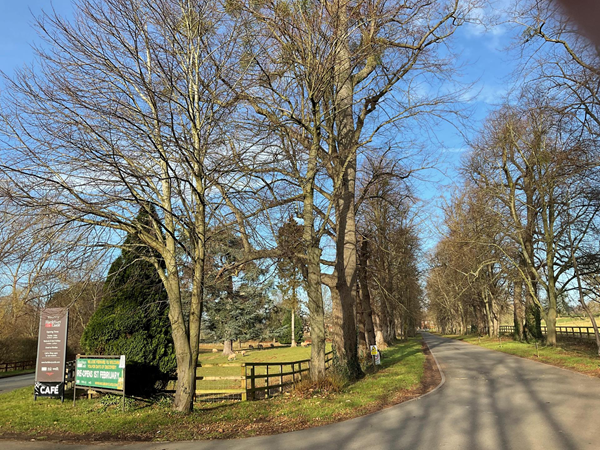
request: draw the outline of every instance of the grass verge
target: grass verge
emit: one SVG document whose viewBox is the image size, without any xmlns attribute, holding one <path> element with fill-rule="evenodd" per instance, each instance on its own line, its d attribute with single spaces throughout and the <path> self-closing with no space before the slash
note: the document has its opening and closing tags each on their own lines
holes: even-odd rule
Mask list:
<svg viewBox="0 0 600 450">
<path fill-rule="evenodd" d="M 30 387 L 0 395 L 0 438 L 83 441 L 102 440 L 178 440 L 236 438 L 292 431 L 357 417 L 418 396 L 437 385 L 436 370 L 422 351 L 420 338 L 396 345 L 384 351 L 381 369 L 354 383 L 344 386 L 305 386 L 289 394 L 271 399 L 252 402 L 197 403 L 193 413 L 184 415 L 171 411 L 168 396 L 146 401 L 128 399 L 125 413 L 120 411 L 120 397 L 112 396 L 89 400 L 78 400 L 74 407 L 71 402 L 60 403 L 57 399 L 40 399 L 33 401 Z"/>
<path fill-rule="evenodd" d="M 35 369 L 27 369 L 25 370 L 18 370 L 12 371 L 0 372 L 0 378 L 5 378 L 20 375 L 35 373 Z"/>
<path fill-rule="evenodd" d="M 588 375 L 600 378 L 600 359 L 597 354 L 595 342 L 559 341 L 557 348 L 538 344 L 537 350 L 534 343 L 530 343 L 515 341 L 512 337 L 504 336 L 500 339 L 496 338 L 482 337 L 480 338 L 476 335 L 468 335 L 466 336 L 446 336 L 490 349 L 495 350 L 529 359 L 564 368 Z"/>
</svg>

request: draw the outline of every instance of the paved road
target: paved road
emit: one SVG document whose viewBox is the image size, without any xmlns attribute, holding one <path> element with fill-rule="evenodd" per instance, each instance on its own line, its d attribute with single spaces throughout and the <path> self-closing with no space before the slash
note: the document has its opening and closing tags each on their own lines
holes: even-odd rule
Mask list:
<svg viewBox="0 0 600 450">
<path fill-rule="evenodd" d="M 101 444 L 102 448 L 169 450 L 246 450 L 250 448 L 264 450 L 284 449 L 289 450 L 301 449 L 322 450 L 346 449 L 375 450 L 402 449 L 420 450 L 451 449 L 512 449 L 543 450 L 600 449 L 599 421 L 600 415 L 600 380 L 463 343 L 425 334 L 426 340 L 444 370 L 446 381 L 441 388 L 420 399 L 399 405 L 371 415 L 337 424 L 290 433 L 242 440 L 119 445 Z M 2 449 L 51 449 L 66 448 L 73 450 L 85 447 L 81 445 L 60 446 L 44 443 L 25 442 L 21 443 L 2 442 Z"/>
<path fill-rule="evenodd" d="M 0 393 L 8 392 L 8 391 L 16 389 L 30 385 L 33 386 L 35 381 L 35 374 L 26 374 L 17 376 L 4 378 L 0 378 Z"/>
</svg>

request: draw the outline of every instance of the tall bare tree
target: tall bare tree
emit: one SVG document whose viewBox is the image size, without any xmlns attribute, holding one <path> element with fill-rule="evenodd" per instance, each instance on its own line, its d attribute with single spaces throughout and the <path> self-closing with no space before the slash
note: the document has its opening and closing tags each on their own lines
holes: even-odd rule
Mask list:
<svg viewBox="0 0 600 450">
<path fill-rule="evenodd" d="M 287 3 L 278 1 L 253 2 L 235 1 L 229 3 L 231 12 L 245 18 L 248 66 L 247 70 L 254 75 L 254 84 L 244 90 L 243 95 L 263 122 L 264 129 L 284 130 L 290 151 L 278 154 L 278 161 L 285 166 L 284 155 L 290 155 L 292 164 L 303 163 L 307 168 L 301 173 L 306 182 L 294 181 L 303 191 L 306 240 L 312 243 L 326 232 L 333 239 L 336 250 L 334 261 L 322 261 L 335 270 L 321 279 L 331 288 L 339 339 L 336 348 L 340 360 L 350 377 L 360 376 L 357 353 L 355 313 L 357 273 L 356 196 L 356 176 L 360 150 L 375 141 L 380 141 L 384 132 L 403 120 L 433 110 L 449 98 L 420 96 L 411 90 L 415 80 L 447 76 L 444 62 L 435 51 L 437 44 L 444 42 L 465 19 L 472 2 L 384 1 L 380 2 L 339 0 L 324 2 Z M 315 213 L 327 229 L 317 226 L 317 236 L 310 231 Z M 316 241 L 314 280 L 318 279 L 317 249 Z M 326 205 L 314 209 L 315 201 Z M 298 176 L 291 172 L 291 178 L 298 181 Z M 318 176 L 325 169 L 327 177 Z"/>
<path fill-rule="evenodd" d="M 565 244 L 571 214 L 567 194 L 572 189 L 578 197 L 583 194 L 584 180 L 593 172 L 596 165 L 594 140 L 589 133 L 582 133 L 575 116 L 547 99 L 537 97 L 534 101 L 524 98 L 524 107 L 508 106 L 491 118 L 482 139 L 476 143 L 469 171 L 474 182 L 483 187 L 501 202 L 499 213 L 510 220 L 507 224 L 512 231 L 512 238 L 519 248 L 519 258 L 512 262 L 525 283 L 529 308 L 534 303 L 538 309 L 545 306 L 545 318 L 548 330 L 547 338 L 550 345 L 556 345 L 556 316 L 559 296 L 567 287 L 572 266 Z M 544 298 L 538 291 L 538 285 L 543 288 Z"/>
<path fill-rule="evenodd" d="M 126 232 L 136 232 L 144 244 L 154 249 L 162 261 L 151 258 L 168 292 L 170 319 L 177 358 L 178 377 L 174 408 L 186 412 L 192 408 L 203 296 L 206 226 L 212 204 L 217 201 L 212 190 L 221 171 L 229 113 L 235 104 L 220 81 L 231 73 L 235 26 L 226 26 L 228 18 L 216 3 L 207 1 L 83 0 L 77 2 L 73 21 L 51 14 L 44 15 L 35 22 L 45 45 L 38 51 L 39 67 L 20 70 L 13 79 L 5 78 L 8 89 L 2 99 L 1 132 L 4 137 L 0 169 L 3 175 L 14 187 L 12 197 L 19 207 L 41 210 L 90 230 L 112 230 L 121 237 Z M 133 220 L 141 206 L 152 216 L 148 227 L 137 226 Z M 188 286 L 181 280 L 182 266 L 191 268 Z M 183 306 L 185 286 L 190 292 L 191 302 L 188 310 Z M 118 236 L 103 242 L 115 245 Z"/>
</svg>

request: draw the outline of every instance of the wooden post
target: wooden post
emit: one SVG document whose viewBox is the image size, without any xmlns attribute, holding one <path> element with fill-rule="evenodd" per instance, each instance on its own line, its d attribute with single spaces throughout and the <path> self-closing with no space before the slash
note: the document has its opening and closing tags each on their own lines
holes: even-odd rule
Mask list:
<svg viewBox="0 0 600 450">
<path fill-rule="evenodd" d="M 77 390 L 76 380 L 77 362 L 79 358 L 79 355 L 76 355 L 75 369 L 73 385 L 73 392 L 74 390 L 73 397 L 73 406 L 75 406 L 76 396 L 76 388 Z"/>
<path fill-rule="evenodd" d="M 127 368 L 123 367 L 123 398 L 122 407 L 122 411 L 125 412 L 125 388 L 126 378 L 125 380 L 126 373 L 126 369 Z"/>
<path fill-rule="evenodd" d="M 246 371 L 246 367 L 245 363 L 241 363 L 241 387 L 244 391 L 241 395 L 241 400 L 243 401 L 247 401 L 247 388 Z"/>
<path fill-rule="evenodd" d="M 265 382 L 266 392 L 266 396 L 268 399 L 270 395 L 269 390 L 269 365 L 266 365 L 266 375 Z"/>
<path fill-rule="evenodd" d="M 280 375 L 280 393 L 283 393 L 283 366 L 281 363 L 280 367 L 280 371 L 279 369 Z"/>
<path fill-rule="evenodd" d="M 292 382 L 294 386 L 296 384 L 295 369 L 295 365 L 293 362 L 291 365 L 292 378 Z"/>
<path fill-rule="evenodd" d="M 251 367 L 251 371 L 250 375 L 251 379 L 251 391 L 250 396 L 252 400 L 255 400 L 255 367 L 253 364 Z"/>
</svg>

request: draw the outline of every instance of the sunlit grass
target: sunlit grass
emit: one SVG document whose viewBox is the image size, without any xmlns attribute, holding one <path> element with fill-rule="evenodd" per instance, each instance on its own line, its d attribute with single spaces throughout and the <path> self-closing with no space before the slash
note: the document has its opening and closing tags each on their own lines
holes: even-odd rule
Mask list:
<svg viewBox="0 0 600 450">
<path fill-rule="evenodd" d="M 590 319 L 586 316 L 568 316 L 566 317 L 561 317 L 557 318 L 557 326 L 565 326 L 572 327 L 570 326 L 579 327 L 592 327 Z M 502 325 L 514 325 L 511 317 L 509 318 L 504 318 Z M 595 316 L 596 321 L 600 324 L 600 316 Z M 541 325 L 546 326 L 545 322 L 542 318 Z"/>
<path fill-rule="evenodd" d="M 72 401 L 61 402 L 56 399 L 39 399 L 34 402 L 31 387 L 21 389 L 0 395 L 0 436 L 42 439 L 70 439 L 163 440 L 229 438 L 288 431 L 332 422 L 362 415 L 383 406 L 395 403 L 401 398 L 419 387 L 424 371 L 425 357 L 422 352 L 420 340 L 416 339 L 393 346 L 384 351 L 381 368 L 355 383 L 343 386 L 340 392 L 305 385 L 301 391 L 266 400 L 241 402 L 197 403 L 193 413 L 184 415 L 171 411 L 168 399 L 149 401 L 128 399 L 126 411 L 121 413 L 119 398 L 79 399 L 73 407 Z M 283 349 L 278 356 L 270 354 L 271 350 L 256 351 L 273 361 L 290 358 L 289 349 Z M 300 353 L 303 349 L 291 349 Z"/>
</svg>

